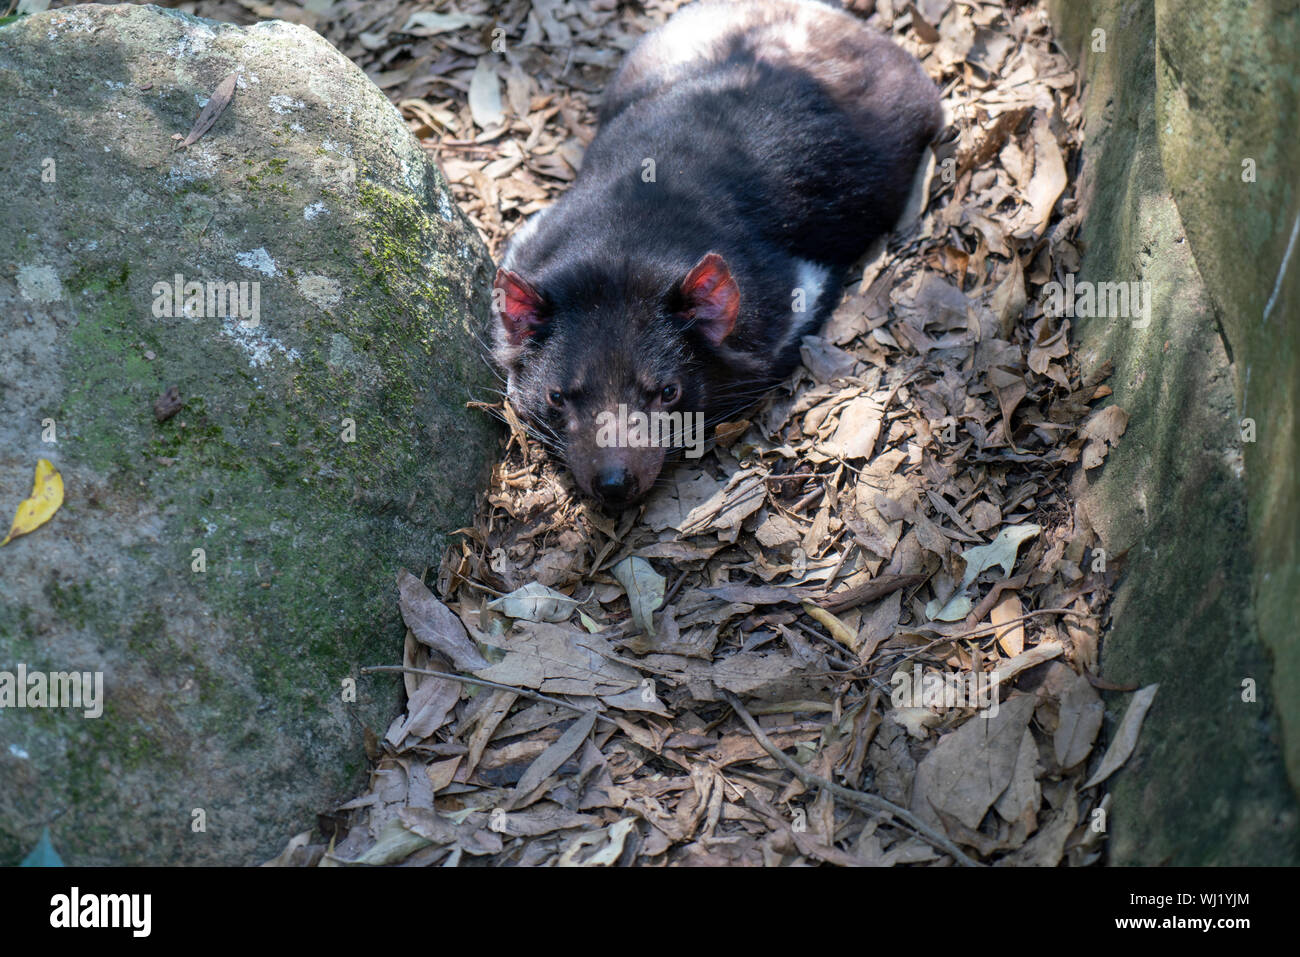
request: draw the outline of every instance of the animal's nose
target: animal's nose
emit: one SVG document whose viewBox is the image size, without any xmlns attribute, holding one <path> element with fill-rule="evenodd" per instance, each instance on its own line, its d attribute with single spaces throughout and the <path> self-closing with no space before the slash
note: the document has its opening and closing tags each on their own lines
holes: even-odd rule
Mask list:
<svg viewBox="0 0 1300 957">
<path fill-rule="evenodd" d="M 632 497 L 635 491 L 635 479 L 631 472 L 625 468 L 618 466 L 605 469 L 597 474 L 594 484 L 594 491 L 606 504 L 615 505 L 623 504 Z"/>
</svg>

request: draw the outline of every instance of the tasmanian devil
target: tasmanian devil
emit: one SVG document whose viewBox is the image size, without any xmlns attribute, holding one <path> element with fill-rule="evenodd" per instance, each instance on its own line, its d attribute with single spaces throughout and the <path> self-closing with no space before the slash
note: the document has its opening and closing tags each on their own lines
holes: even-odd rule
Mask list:
<svg viewBox="0 0 1300 957">
<path fill-rule="evenodd" d="M 511 239 L 494 282 L 494 356 L 507 378 L 508 399 L 552 452 L 564 458 L 581 489 L 612 509 L 631 503 L 651 490 L 671 449 L 699 448 L 702 430 L 745 409 L 797 366 L 801 337 L 815 331 L 836 306 L 847 267 L 896 222 L 923 152 L 941 122 L 937 92 L 916 59 L 850 15 L 813 0 L 760 0 L 740 3 L 698 2 L 684 8 L 634 46 L 604 94 L 595 135 L 574 184 L 554 205 L 531 218 Z"/>
</svg>

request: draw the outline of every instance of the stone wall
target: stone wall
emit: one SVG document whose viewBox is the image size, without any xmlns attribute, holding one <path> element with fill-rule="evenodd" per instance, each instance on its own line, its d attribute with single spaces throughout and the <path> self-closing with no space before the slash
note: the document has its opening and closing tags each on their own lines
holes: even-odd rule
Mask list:
<svg viewBox="0 0 1300 957">
<path fill-rule="evenodd" d="M 1296 133 L 1300 85 L 1293 52 L 1300 47 L 1300 8 L 1280 2 L 1141 2 L 1137 0 L 1051 0 L 1048 5 L 1059 39 L 1083 67 L 1086 125 L 1082 173 L 1084 252 L 1079 281 L 1148 281 L 1155 297 L 1150 325 L 1106 318 L 1076 321 L 1077 345 L 1087 367 L 1113 360 L 1116 399 L 1132 416 L 1126 436 L 1098 477 L 1080 477 L 1078 489 L 1109 553 L 1126 564 L 1102 658 L 1104 677 L 1118 683 L 1162 684 L 1137 752 L 1112 785 L 1112 864 L 1300 863 L 1295 787 L 1300 783 L 1300 501 L 1297 497 L 1295 408 L 1300 380 L 1300 265 L 1291 254 L 1300 217 L 1300 151 Z M 1110 694 L 1112 711 L 1122 707 L 1124 696 Z"/>
</svg>

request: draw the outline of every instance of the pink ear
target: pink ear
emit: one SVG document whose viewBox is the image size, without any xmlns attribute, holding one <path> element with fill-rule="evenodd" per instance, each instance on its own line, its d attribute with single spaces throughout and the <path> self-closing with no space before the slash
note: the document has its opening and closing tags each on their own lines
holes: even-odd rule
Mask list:
<svg viewBox="0 0 1300 957">
<path fill-rule="evenodd" d="M 546 322 L 539 314 L 542 304 L 541 295 L 532 284 L 515 273 L 504 269 L 499 269 L 494 280 L 493 306 L 500 316 L 508 341 L 512 345 L 517 346 L 536 332 Z"/>
<path fill-rule="evenodd" d="M 695 320 L 696 326 L 713 345 L 720 345 L 733 330 L 738 316 L 740 301 L 739 288 L 720 254 L 709 252 L 689 271 L 682 284 L 682 294 L 687 304 L 684 314 Z"/>
</svg>

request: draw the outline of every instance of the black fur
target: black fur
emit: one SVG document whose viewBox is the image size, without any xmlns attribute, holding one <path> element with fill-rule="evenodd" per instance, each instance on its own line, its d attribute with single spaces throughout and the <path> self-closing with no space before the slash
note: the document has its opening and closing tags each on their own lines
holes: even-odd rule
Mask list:
<svg viewBox="0 0 1300 957">
<path fill-rule="evenodd" d="M 542 300 L 535 332 L 514 345 L 497 324 L 495 356 L 509 376 L 512 403 L 550 437 L 553 450 L 570 457 L 577 430 L 587 429 L 598 411 L 620 401 L 649 402 L 663 383 L 681 382 L 680 409 L 701 410 L 711 423 L 743 410 L 798 364 L 800 336 L 816 331 L 838 302 L 845 269 L 897 221 L 925 145 L 937 131 L 940 114 L 936 90 L 912 57 L 846 14 L 803 0 L 765 0 L 738 4 L 696 3 L 675 15 L 659 38 L 653 33 L 633 50 L 605 93 L 599 127 L 574 184 L 540 221 L 509 245 L 502 267 L 530 282 Z M 709 252 L 721 254 L 740 292 L 735 327 L 719 345 L 709 341 L 683 304 L 682 281 Z M 804 261 L 824 269 L 823 293 L 801 313 L 791 311 L 796 289 L 811 274 Z M 699 55 L 664 64 L 666 56 L 707 39 Z M 563 393 L 562 408 L 554 408 L 546 397 L 553 389 Z M 643 180 L 647 159 L 654 162 L 654 182 Z M 649 491 L 644 477 L 629 499 Z"/>
</svg>

